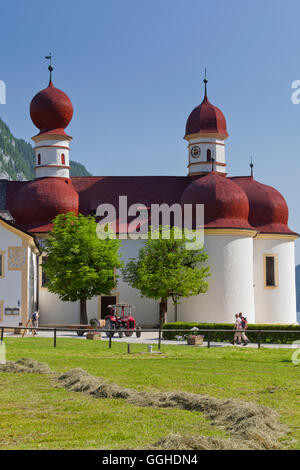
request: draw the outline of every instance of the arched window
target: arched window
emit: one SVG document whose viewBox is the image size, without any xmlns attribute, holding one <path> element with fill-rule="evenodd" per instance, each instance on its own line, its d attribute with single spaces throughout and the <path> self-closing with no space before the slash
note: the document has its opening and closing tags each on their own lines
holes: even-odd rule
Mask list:
<svg viewBox="0 0 300 470">
<path fill-rule="evenodd" d="M 63 154 L 61 154 L 61 162 L 64 166 L 65 164 L 65 155 Z"/>
<path fill-rule="evenodd" d="M 207 161 L 211 161 L 211 151 L 209 148 L 207 151 Z"/>
<path fill-rule="evenodd" d="M 39 152 L 38 157 L 38 162 L 37 162 L 39 166 L 41 163 L 41 155 Z"/>
</svg>

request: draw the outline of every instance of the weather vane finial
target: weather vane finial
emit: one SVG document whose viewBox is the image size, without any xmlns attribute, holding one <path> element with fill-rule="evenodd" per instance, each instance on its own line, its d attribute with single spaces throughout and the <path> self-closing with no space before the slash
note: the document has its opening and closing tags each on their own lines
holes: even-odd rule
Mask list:
<svg viewBox="0 0 300 470">
<path fill-rule="evenodd" d="M 253 160 L 251 155 L 250 167 L 251 169 L 251 177 L 253 177 L 253 169 L 254 165 Z"/>
<path fill-rule="evenodd" d="M 49 60 L 49 64 L 48 69 L 50 73 L 50 76 L 49 85 L 52 81 L 52 73 L 53 69 L 52 62 L 52 53 L 50 52 L 48 56 L 45 56 L 45 59 Z"/>
<path fill-rule="evenodd" d="M 215 170 L 215 159 L 213 156 L 211 160 L 212 164 L 212 172 L 216 171 Z"/>
<path fill-rule="evenodd" d="M 203 81 L 205 85 L 205 98 L 207 95 L 207 82 L 208 84 L 207 75 L 207 69 L 205 68 L 204 80 Z"/>
</svg>

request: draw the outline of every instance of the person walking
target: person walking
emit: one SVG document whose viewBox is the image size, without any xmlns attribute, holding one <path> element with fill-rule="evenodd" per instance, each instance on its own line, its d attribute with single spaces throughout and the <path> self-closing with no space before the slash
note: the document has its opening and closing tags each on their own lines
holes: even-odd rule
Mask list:
<svg viewBox="0 0 300 470">
<path fill-rule="evenodd" d="M 242 332 L 239 330 L 242 330 L 241 319 L 239 315 L 240 314 L 235 314 L 235 321 L 234 328 L 235 332 L 233 342 L 232 340 L 231 344 L 241 344 L 241 336 Z"/>
<path fill-rule="evenodd" d="M 239 317 L 241 321 L 241 327 L 243 331 L 241 333 L 241 338 L 243 342 L 243 345 L 246 346 L 249 342 L 249 340 L 245 333 L 245 329 L 246 331 L 248 326 L 247 322 L 247 318 L 244 316 L 243 315 L 241 311 L 239 314 Z"/>
<path fill-rule="evenodd" d="M 33 328 L 34 328 L 38 328 L 39 313 L 39 309 L 38 309 L 32 313 L 31 318 Z M 34 329 L 32 331 L 33 336 L 34 335 L 37 335 L 37 331 Z"/>
</svg>

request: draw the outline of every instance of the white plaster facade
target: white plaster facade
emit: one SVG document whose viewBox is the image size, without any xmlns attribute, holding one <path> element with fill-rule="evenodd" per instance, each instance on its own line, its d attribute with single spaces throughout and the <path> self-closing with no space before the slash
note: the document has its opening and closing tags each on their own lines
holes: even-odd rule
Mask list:
<svg viewBox="0 0 300 470">
<path fill-rule="evenodd" d="M 211 269 L 211 275 L 208 279 L 209 288 L 206 293 L 191 297 L 182 299 L 177 307 L 177 321 L 232 323 L 235 313 L 242 312 L 246 315 L 249 323 L 280 323 L 291 324 L 296 323 L 296 316 L 294 241 L 286 237 L 273 238 L 267 239 L 255 237 L 255 232 L 249 233 L 241 230 L 230 234 L 223 233 L 219 230 L 214 233 L 207 232 L 205 236 L 205 249 L 209 257 L 207 262 Z M 39 295 L 39 303 L 41 316 L 40 320 L 41 324 L 77 324 L 79 320 L 79 302 L 61 302 L 56 295 L 49 293 L 46 288 L 40 288 Z M 116 290 L 113 294 L 118 302 L 128 303 L 134 305 L 134 315 L 140 324 L 149 326 L 157 325 L 159 321 L 159 305 L 158 301 L 142 298 L 139 292 L 126 284 L 120 276 Z M 278 284 L 276 288 L 265 288 L 265 279 L 264 254 L 275 254 L 277 258 Z M 144 242 L 140 240 L 122 240 L 121 252 L 122 259 L 125 263 L 131 258 L 136 257 Z M 87 303 L 88 319 L 95 317 L 101 318 L 100 304 L 102 298 L 94 298 Z M 175 309 L 169 300 L 168 321 L 175 321 Z"/>
<path fill-rule="evenodd" d="M 11 226 L 0 219 L 0 251 L 2 266 L 2 274 L 0 277 L 0 325 L 11 326 L 15 327 L 27 321 L 28 317 L 37 306 L 38 294 L 38 272 L 37 268 L 38 260 L 38 250 L 31 236 Z"/>
<path fill-rule="evenodd" d="M 209 285 L 208 291 L 204 294 L 202 294 L 182 300 L 177 309 L 178 313 L 177 317 L 178 321 L 200 322 L 212 322 L 229 323 L 233 322 L 234 314 L 242 311 L 246 316 L 249 323 L 255 323 L 255 316 L 253 282 L 253 239 L 251 236 L 233 235 L 216 235 L 205 235 L 205 249 L 209 257 L 207 262 L 211 269 L 211 275 L 208 279 Z"/>
<path fill-rule="evenodd" d="M 32 139 L 35 141 L 35 147 L 36 161 L 35 172 L 36 178 L 45 177 L 55 177 L 70 178 L 69 148 L 69 143 L 72 138 L 67 139 L 59 136 L 54 136 L 50 139 L 45 140 L 44 136 L 36 136 Z"/>
<path fill-rule="evenodd" d="M 208 161 L 208 152 L 210 152 L 210 156 L 214 161 L 214 169 L 218 172 L 224 174 L 226 173 L 225 144 L 225 137 L 219 136 L 210 137 L 199 134 L 191 138 L 187 136 L 188 142 L 188 161 L 189 175 L 197 174 L 208 173 L 212 170 L 212 161 Z"/>
<path fill-rule="evenodd" d="M 296 323 L 296 302 L 295 279 L 295 265 L 294 242 L 290 241 L 285 238 L 263 237 L 261 235 L 254 239 L 254 282 L 256 323 Z M 265 287 L 265 277 L 264 259 L 267 254 L 274 254 L 276 257 L 276 287 Z"/>
</svg>

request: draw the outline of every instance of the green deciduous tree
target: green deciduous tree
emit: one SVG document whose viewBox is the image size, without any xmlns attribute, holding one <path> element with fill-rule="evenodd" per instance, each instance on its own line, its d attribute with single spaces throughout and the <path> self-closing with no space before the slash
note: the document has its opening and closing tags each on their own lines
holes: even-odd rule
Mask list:
<svg viewBox="0 0 300 470">
<path fill-rule="evenodd" d="M 145 243 L 144 247 L 140 249 L 139 256 L 135 259 L 131 259 L 123 269 L 123 274 L 124 280 L 134 288 L 138 289 L 143 297 L 155 299 L 160 301 L 160 327 L 167 320 L 167 308 L 168 298 L 172 298 L 175 305 L 178 298 L 191 296 L 206 292 L 208 288 L 208 283 L 206 279 L 209 274 L 209 266 L 202 264 L 207 260 L 208 256 L 203 249 L 193 250 L 187 249 L 189 239 L 180 231 L 180 238 L 178 238 L 178 229 L 170 228 L 170 239 L 164 239 L 162 235 L 164 230 L 160 226 L 158 239 L 151 238 L 151 232 L 149 232 L 149 236 Z"/>
<path fill-rule="evenodd" d="M 98 238 L 96 231 L 97 225 L 94 218 L 90 216 L 86 217 L 80 214 L 77 216 L 71 213 L 58 215 L 53 221 L 53 230 L 46 239 L 44 248 L 48 261 L 43 265 L 47 278 L 47 286 L 50 292 L 56 293 L 62 301 L 75 301 L 80 300 L 80 323 L 87 324 L 86 301 L 94 296 L 99 295 L 109 295 L 117 282 L 116 269 L 121 267 L 119 251 L 119 240 L 107 238 Z"/>
</svg>

